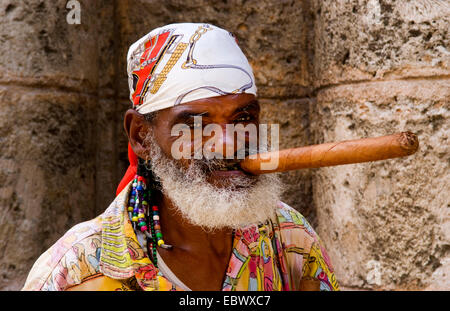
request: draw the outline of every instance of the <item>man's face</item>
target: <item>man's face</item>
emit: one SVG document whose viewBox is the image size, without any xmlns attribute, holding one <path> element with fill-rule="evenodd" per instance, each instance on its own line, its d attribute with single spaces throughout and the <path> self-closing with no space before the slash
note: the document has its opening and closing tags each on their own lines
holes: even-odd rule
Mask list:
<svg viewBox="0 0 450 311">
<path fill-rule="evenodd" d="M 250 94 L 236 94 L 197 100 L 159 111 L 152 123 L 152 130 L 155 141 L 167 157 L 173 159 L 172 150 L 172 144 L 180 139 L 181 133 L 177 136 L 171 136 L 172 128 L 178 124 L 186 124 L 192 135 L 183 141 L 183 148 L 187 148 L 192 156 L 192 159 L 182 159 L 176 160 L 181 167 L 186 168 L 194 161 L 199 162 L 208 182 L 217 187 L 229 187 L 237 179 L 248 179 L 249 183 L 256 178 L 241 170 L 238 163 L 241 159 L 237 159 L 237 153 L 240 148 L 245 148 L 245 155 L 248 155 L 249 137 L 250 133 L 244 131 L 242 137 L 233 132 L 227 131 L 227 126 L 240 124 L 245 127 L 252 123 L 258 130 L 260 107 L 254 95 Z M 209 150 L 214 154 L 223 156 L 223 160 L 216 160 L 208 161 L 204 157 L 200 160 L 193 159 L 196 145 L 202 148 L 213 137 L 214 143 Z M 223 135 L 201 136 L 198 141 L 194 132 L 200 132 L 208 126 L 214 125 Z M 232 149 L 232 160 L 228 153 Z M 201 124 L 197 121 L 201 116 Z"/>
<path fill-rule="evenodd" d="M 276 174 L 267 174 L 254 176 L 246 174 L 236 164 L 237 159 L 212 159 L 203 157 L 199 159 L 177 159 L 172 154 L 172 147 L 180 136 L 172 136 L 172 128 L 177 124 L 186 124 L 191 133 L 210 124 L 217 124 L 223 133 L 216 145 L 223 145 L 221 150 L 225 151 L 231 145 L 231 153 L 237 153 L 242 145 L 225 132 L 228 125 L 251 125 L 258 126 L 260 108 L 254 96 L 245 94 L 216 97 L 194 101 L 159 111 L 154 119 L 149 123 L 133 111 L 128 111 L 125 118 L 125 125 L 135 151 L 141 158 L 150 160 L 150 169 L 162 187 L 162 191 L 173 203 L 183 217 L 193 224 L 211 229 L 228 227 L 237 228 L 251 224 L 263 222 L 275 215 L 274 211 L 279 201 L 282 188 L 281 182 Z M 195 138 L 193 134 L 189 139 L 182 142 L 190 153 L 194 153 Z M 201 115 L 203 124 L 194 124 L 194 117 Z M 200 144 L 207 144 L 208 138 L 203 137 Z M 247 142 L 250 137 L 244 136 L 241 141 Z M 138 135 L 142 140 L 138 142 Z"/>
</svg>

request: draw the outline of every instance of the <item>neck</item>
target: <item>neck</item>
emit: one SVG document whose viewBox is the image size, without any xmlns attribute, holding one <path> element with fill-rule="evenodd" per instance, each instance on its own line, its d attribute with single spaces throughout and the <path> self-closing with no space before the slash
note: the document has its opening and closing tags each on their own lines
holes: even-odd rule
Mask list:
<svg viewBox="0 0 450 311">
<path fill-rule="evenodd" d="M 155 203 L 158 204 L 160 212 L 160 222 L 164 240 L 168 244 L 172 245 L 171 249 L 158 248 L 158 252 L 165 263 L 180 280 L 192 290 L 221 290 L 223 285 L 224 279 L 230 259 L 232 248 L 233 238 L 232 229 L 220 229 L 213 232 L 204 230 L 203 228 L 188 223 L 177 210 L 170 198 L 160 193 L 155 196 Z"/>
</svg>

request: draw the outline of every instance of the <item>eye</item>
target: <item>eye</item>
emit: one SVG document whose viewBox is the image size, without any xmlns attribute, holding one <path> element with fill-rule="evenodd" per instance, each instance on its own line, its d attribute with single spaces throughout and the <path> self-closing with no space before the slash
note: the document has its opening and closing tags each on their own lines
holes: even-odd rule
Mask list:
<svg viewBox="0 0 450 311">
<path fill-rule="evenodd" d="M 187 123 L 187 124 L 191 129 L 195 129 L 202 128 L 202 122 L 190 122 L 192 123 Z"/>
<path fill-rule="evenodd" d="M 247 115 L 240 116 L 237 118 L 235 120 L 236 123 L 245 122 L 249 122 L 255 119 L 254 118 L 253 116 L 247 114 Z"/>
</svg>

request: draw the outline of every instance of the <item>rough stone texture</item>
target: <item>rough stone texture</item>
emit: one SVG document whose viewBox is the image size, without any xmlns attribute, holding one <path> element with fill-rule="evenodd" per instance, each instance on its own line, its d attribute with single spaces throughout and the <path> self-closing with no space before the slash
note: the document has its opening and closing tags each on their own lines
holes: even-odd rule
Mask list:
<svg viewBox="0 0 450 311">
<path fill-rule="evenodd" d="M 1 86 L 0 92 L 0 234 L 2 238 L 0 244 L 0 288 L 5 289 L 18 289 L 23 283 L 30 267 L 40 254 L 60 237 L 67 229 L 79 222 L 93 217 L 95 204 L 95 152 L 92 139 L 94 117 L 89 114 L 95 103 L 91 97 L 75 94 L 18 87 L 7 87 Z"/>
<path fill-rule="evenodd" d="M 309 107 L 312 100 L 306 99 L 276 100 L 260 99 L 261 111 L 261 123 L 274 124 L 279 124 L 279 148 L 282 149 L 300 146 L 304 146 L 312 144 L 309 131 Z M 312 191 L 311 170 L 300 170 L 281 173 L 280 176 L 285 185 L 285 190 L 282 197 L 283 201 L 301 212 L 314 227 L 317 223 L 317 220 L 312 197 Z"/>
<path fill-rule="evenodd" d="M 0 6 L 0 209 L 0 288 L 4 290 L 16 290 L 21 288 L 34 261 L 67 230 L 74 225 L 96 216 L 115 195 L 103 196 L 101 191 L 110 191 L 117 179 L 113 171 L 108 171 L 114 158 L 114 132 L 109 130 L 111 115 L 115 115 L 114 100 L 105 99 L 114 95 L 114 72 L 116 68 L 112 58 L 115 54 L 113 43 L 114 33 L 111 28 L 112 6 L 105 1 L 82 1 L 82 25 L 69 25 L 66 21 L 66 1 L 31 1 L 1 1 Z M 101 101 L 96 94 L 101 94 Z M 100 119 L 96 124 L 97 114 Z"/>
<path fill-rule="evenodd" d="M 95 170 L 96 176 L 96 189 L 98 189 L 96 195 L 95 214 L 98 215 L 102 213 L 109 205 L 115 197 L 116 189 L 119 177 L 117 167 L 118 160 L 117 149 L 117 128 L 116 123 L 120 122 L 115 109 L 116 107 L 116 102 L 111 99 L 101 99 L 97 102 L 103 109 L 98 109 L 95 122 L 96 148 L 96 166 Z"/>
<path fill-rule="evenodd" d="M 420 150 L 412 156 L 384 161 L 318 169 L 313 177 L 314 200 L 319 221 L 318 231 L 327 245 L 336 270 L 338 280 L 345 286 L 352 288 L 381 289 L 422 289 L 439 281 L 443 289 L 449 289 L 448 276 L 450 249 L 449 153 L 448 148 L 450 95 L 449 80 L 377 82 L 333 87 L 319 92 L 316 105 L 311 105 L 310 122 L 310 132 L 315 143 L 339 141 L 364 137 L 374 137 L 409 130 L 417 134 L 420 142 Z M 380 279 L 373 278 L 379 264 Z"/>
<path fill-rule="evenodd" d="M 40 87 L 49 86 L 58 88 L 76 90 L 91 93 L 96 90 L 98 74 L 96 42 L 91 31 L 96 28 L 96 5 L 84 6 L 82 13 L 83 22 L 79 25 L 69 25 L 66 21 L 66 1 L 62 0 L 56 1 L 44 1 L 40 0 L 18 1 L 1 1 L 0 8 L 0 52 L 2 56 L 0 60 L 0 81 L 4 83 L 15 83 Z"/>
<path fill-rule="evenodd" d="M 93 3 L 99 8 L 96 12 L 97 16 L 97 28 L 90 28 L 91 36 L 97 40 L 97 54 L 98 52 L 97 65 L 99 70 L 96 74 L 98 79 L 96 117 L 95 125 L 96 125 L 95 135 L 96 147 L 96 190 L 97 188 L 95 210 L 97 215 L 103 212 L 114 198 L 117 184 L 120 177 L 117 169 L 118 157 L 118 150 L 117 137 L 118 133 L 123 133 L 117 131 L 117 124 L 122 123 L 122 117 L 117 108 L 120 101 L 118 98 L 118 84 L 117 73 L 122 72 L 123 68 L 118 67 L 118 54 L 120 43 L 116 22 L 114 22 L 116 15 L 115 5 L 113 1 L 107 0 L 103 0 Z M 92 0 L 88 2 L 92 6 Z M 82 9 L 86 6 L 82 4 Z"/>
<path fill-rule="evenodd" d="M 449 1 L 431 0 L 351 0 L 347 1 L 325 0 L 312 0 L 311 14 L 314 20 L 314 87 L 357 81 L 448 75 L 450 63 L 449 35 L 450 11 L 450 5 Z"/>
</svg>

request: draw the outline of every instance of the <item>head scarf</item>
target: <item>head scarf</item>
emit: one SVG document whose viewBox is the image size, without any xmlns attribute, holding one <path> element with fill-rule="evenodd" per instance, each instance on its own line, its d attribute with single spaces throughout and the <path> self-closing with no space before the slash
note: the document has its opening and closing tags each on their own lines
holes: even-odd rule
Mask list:
<svg viewBox="0 0 450 311">
<path fill-rule="evenodd" d="M 129 49 L 127 57 L 127 67 L 130 97 L 134 109 L 140 113 L 144 114 L 171 107 L 198 99 L 231 94 L 247 93 L 256 95 L 256 86 L 252 69 L 247 59 L 239 47 L 233 34 L 223 29 L 209 24 L 191 23 L 180 23 L 167 25 L 153 30 L 133 44 Z M 129 144 L 128 147 L 128 154 L 130 165 L 117 190 L 116 195 L 133 179 L 137 171 L 137 157 Z"/>
</svg>

